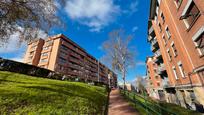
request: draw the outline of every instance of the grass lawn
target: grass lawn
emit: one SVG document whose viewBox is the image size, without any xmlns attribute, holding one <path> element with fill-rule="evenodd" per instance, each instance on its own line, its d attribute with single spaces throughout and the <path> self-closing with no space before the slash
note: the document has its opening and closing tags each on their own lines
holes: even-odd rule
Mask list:
<svg viewBox="0 0 204 115">
<path fill-rule="evenodd" d="M 131 104 L 132 105 L 139 111 L 141 115 L 146 115 L 147 113 L 145 112 L 149 112 L 149 114 L 154 115 L 160 114 L 159 113 L 163 115 L 163 114 L 168 115 L 168 113 L 166 111 L 170 112 L 169 114 L 172 113 L 176 115 L 201 115 L 201 114 L 195 111 L 189 110 L 182 107 L 178 105 L 174 104 L 161 102 L 159 103 L 155 101 L 150 99 L 151 98 L 146 98 L 146 99 L 141 96 L 137 95 L 138 94 L 132 93 L 132 92 L 127 95 L 127 91 L 126 94 L 126 98 L 128 98 L 132 100 L 136 100 L 137 102 L 136 106 L 133 102 L 130 102 Z M 150 109 L 146 109 L 145 109 L 144 105 L 145 106 L 148 106 L 146 107 Z M 160 105 L 160 110 L 159 108 Z M 152 112 L 155 111 L 157 112 Z M 151 111 L 152 110 L 154 111 Z"/>
<path fill-rule="evenodd" d="M 107 98 L 107 94 L 105 88 L 95 86 L 91 86 L 87 84 L 75 82 L 61 81 L 48 79 L 33 77 L 25 75 L 15 73 L 7 72 L 0 71 L 0 114 L 31 114 L 29 115 L 36 114 L 58 114 L 60 115 L 65 114 L 72 115 L 87 114 L 87 112 L 95 115 L 96 114 L 103 109 L 106 103 Z"/>
</svg>

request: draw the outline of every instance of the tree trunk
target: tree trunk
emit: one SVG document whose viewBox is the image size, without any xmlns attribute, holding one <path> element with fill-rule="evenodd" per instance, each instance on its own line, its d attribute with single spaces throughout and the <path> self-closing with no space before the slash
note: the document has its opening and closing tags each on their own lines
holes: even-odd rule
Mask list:
<svg viewBox="0 0 204 115">
<path fill-rule="evenodd" d="M 125 91 L 125 82 L 126 78 L 125 80 L 126 74 L 125 76 L 125 71 L 123 71 L 123 77 L 122 75 L 123 79 L 123 88 Z"/>
</svg>

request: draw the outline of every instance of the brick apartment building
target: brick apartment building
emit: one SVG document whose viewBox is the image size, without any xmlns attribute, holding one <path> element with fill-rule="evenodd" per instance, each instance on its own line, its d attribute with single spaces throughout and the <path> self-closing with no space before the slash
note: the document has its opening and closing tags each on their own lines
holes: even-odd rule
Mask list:
<svg viewBox="0 0 204 115">
<path fill-rule="evenodd" d="M 204 105 L 204 52 L 204 0 L 151 0 L 150 8 L 150 12 L 148 26 L 148 40 L 152 45 L 152 50 L 155 54 L 159 50 L 162 56 L 162 60 L 165 66 L 166 71 L 168 78 L 169 83 L 164 87 L 166 96 L 166 101 L 169 102 L 179 104 L 184 107 L 189 108 L 195 108 L 199 105 Z M 153 75 L 149 74 L 152 78 L 155 74 Z M 158 65 L 160 66 L 162 62 Z M 150 68 L 152 66 L 147 66 Z"/>
<path fill-rule="evenodd" d="M 64 74 L 65 74 L 70 77 L 77 78 L 80 80 L 87 81 L 97 81 L 101 82 L 106 83 L 106 84 L 111 83 L 112 87 L 117 85 L 117 78 L 116 74 L 109 69 L 104 65 L 97 60 L 92 56 L 88 54 L 85 50 L 71 40 L 65 36 L 61 34 L 55 36 L 47 38 L 46 40 L 40 39 L 28 43 L 28 47 L 24 58 L 24 63 L 30 64 L 44 68 Z M 110 76 L 110 80 L 109 82 L 109 78 Z"/>
<path fill-rule="evenodd" d="M 167 76 L 165 72 L 166 71 L 163 63 L 159 65 L 159 64 L 155 63 L 162 59 L 161 56 L 158 60 L 158 56 L 154 56 L 152 57 L 147 57 L 146 63 L 147 69 L 147 79 L 146 79 L 148 83 L 147 86 L 148 90 L 147 90 L 150 97 L 164 101 L 165 101 L 165 96 L 164 89 L 163 89 L 167 83 Z M 164 75 L 165 73 L 165 77 Z"/>
</svg>

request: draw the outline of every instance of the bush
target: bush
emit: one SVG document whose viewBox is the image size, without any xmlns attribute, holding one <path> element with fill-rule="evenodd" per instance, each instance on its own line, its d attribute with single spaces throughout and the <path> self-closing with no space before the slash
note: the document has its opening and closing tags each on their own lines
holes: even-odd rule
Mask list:
<svg viewBox="0 0 204 115">
<path fill-rule="evenodd" d="M 3 71 L 8 71 L 18 73 L 34 76 L 47 78 L 52 79 L 61 80 L 76 81 L 76 77 L 64 75 L 65 74 L 61 74 L 57 72 L 56 72 L 43 68 L 38 67 L 36 66 L 23 63 L 10 60 L 0 58 L 0 70 Z M 82 78 L 78 77 L 78 81 L 81 82 L 87 83 L 90 82 L 94 82 L 94 85 L 99 86 L 105 86 L 107 85 L 102 82 L 92 81 L 88 79 L 89 80 L 86 80 Z"/>
</svg>

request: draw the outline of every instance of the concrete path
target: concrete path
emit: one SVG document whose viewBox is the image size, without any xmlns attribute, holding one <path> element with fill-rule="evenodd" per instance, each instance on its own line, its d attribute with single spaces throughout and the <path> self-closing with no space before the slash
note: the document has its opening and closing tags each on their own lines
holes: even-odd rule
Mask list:
<svg viewBox="0 0 204 115">
<path fill-rule="evenodd" d="M 108 115 L 139 115 L 139 113 L 131 106 L 129 104 L 120 93 L 119 90 L 112 90 L 110 94 L 109 101 L 109 110 Z"/>
</svg>

